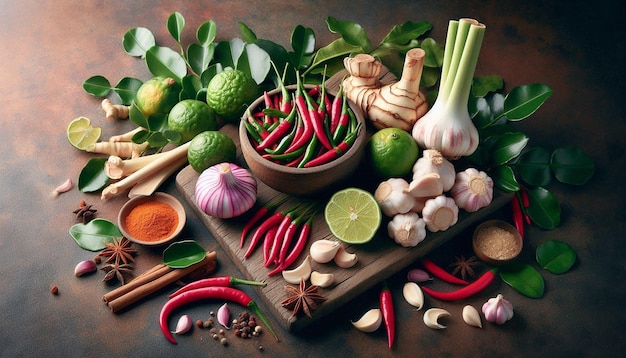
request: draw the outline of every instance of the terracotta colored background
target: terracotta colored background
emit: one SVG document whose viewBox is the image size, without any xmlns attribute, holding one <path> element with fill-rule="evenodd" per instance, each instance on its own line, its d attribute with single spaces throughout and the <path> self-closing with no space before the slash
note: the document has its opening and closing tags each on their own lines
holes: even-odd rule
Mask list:
<svg viewBox="0 0 626 358">
<path fill-rule="evenodd" d="M 625 51 L 617 1 L 551 3 L 543 1 L 508 2 L 496 1 L 244 1 L 19 1 L 0 0 L 1 75 L 0 160 L 0 285 L 2 289 L 0 331 L 0 356 L 218 356 L 412 356 L 618 356 L 626 347 L 623 338 L 625 285 L 624 158 L 625 111 L 623 107 Z M 99 217 L 115 221 L 124 196 L 101 203 L 98 195 L 80 193 L 77 189 L 52 200 L 48 192 L 69 177 L 74 179 L 91 156 L 73 149 L 65 139 L 65 126 L 74 117 L 87 116 L 103 128 L 103 139 L 129 128 L 129 123 L 105 121 L 97 100 L 84 92 L 80 83 L 96 73 L 115 81 L 125 76 L 149 79 L 144 63 L 123 53 L 121 38 L 129 28 L 141 26 L 152 29 L 161 45 L 174 46 L 165 28 L 166 17 L 177 10 L 188 20 L 184 42 L 191 42 L 197 25 L 212 18 L 218 25 L 218 40 L 238 37 L 237 21 L 243 21 L 261 38 L 271 39 L 288 47 L 291 31 L 298 23 L 314 29 L 320 45 L 337 38 L 327 30 L 324 19 L 329 16 L 361 23 L 374 43 L 383 37 L 393 25 L 408 21 L 428 20 L 434 26 L 430 36 L 443 43 L 449 18 L 473 17 L 488 25 L 476 75 L 498 74 L 505 78 L 507 88 L 539 81 L 550 85 L 555 93 L 533 118 L 518 125 L 531 139 L 531 145 L 553 148 L 575 144 L 593 157 L 597 167 L 595 177 L 583 188 L 554 184 L 549 187 L 562 202 L 562 227 L 549 232 L 534 227 L 529 230 L 523 259 L 532 263 L 535 246 L 551 238 L 570 242 L 579 256 L 573 271 L 558 277 L 545 272 L 546 296 L 535 300 L 521 296 L 500 281 L 467 302 L 444 303 L 428 299 L 427 305 L 446 308 L 454 315 L 445 321 L 449 328 L 441 331 L 427 329 L 421 321 L 423 312 L 413 312 L 400 296 L 406 270 L 389 279 L 394 294 L 397 314 L 397 338 L 394 350 L 387 350 L 384 329 L 368 335 L 353 329 L 349 322 L 377 304 L 378 288 L 367 292 L 312 329 L 294 334 L 280 331 L 281 343 L 274 342 L 269 334 L 254 340 L 232 340 L 226 349 L 199 330 L 179 339 L 179 346 L 170 345 L 161 335 L 156 319 L 166 294 L 159 295 L 122 314 L 113 316 L 101 302 L 102 294 L 111 289 L 98 274 L 78 279 L 72 275 L 75 263 L 93 256 L 74 244 L 67 231 L 74 222 L 72 212 L 81 198 L 96 206 Z M 516 316 L 504 326 L 486 324 L 482 330 L 466 326 L 461 319 L 461 308 L 466 303 L 479 307 L 485 300 L 501 292 L 513 302 Z M 184 235 L 219 253 L 219 274 L 239 275 L 235 268 L 190 209 Z M 449 261 L 466 247 L 467 235 L 436 251 L 432 257 Z M 136 273 L 157 264 L 161 252 L 140 248 Z M 201 318 L 219 306 L 211 302 L 189 307 L 189 312 Z M 60 287 L 60 295 L 52 296 L 47 290 L 52 283 Z M 178 194 L 171 179 L 162 190 Z"/>
</svg>

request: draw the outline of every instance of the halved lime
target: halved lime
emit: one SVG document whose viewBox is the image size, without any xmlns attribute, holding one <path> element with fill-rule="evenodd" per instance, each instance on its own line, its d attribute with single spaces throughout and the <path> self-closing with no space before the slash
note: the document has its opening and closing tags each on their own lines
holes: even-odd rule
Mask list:
<svg viewBox="0 0 626 358">
<path fill-rule="evenodd" d="M 372 194 L 364 190 L 356 188 L 348 188 L 335 192 L 327 204 L 324 213 L 326 222 L 333 235 L 342 241 L 351 244 L 362 244 L 368 242 L 373 238 L 381 224 L 382 217 L 379 205 Z"/>
<path fill-rule="evenodd" d="M 69 142 L 77 149 L 84 150 L 91 145 L 95 143 L 100 139 L 101 133 L 101 128 L 91 126 L 90 120 L 85 117 L 78 117 L 70 122 L 66 131 Z"/>
</svg>

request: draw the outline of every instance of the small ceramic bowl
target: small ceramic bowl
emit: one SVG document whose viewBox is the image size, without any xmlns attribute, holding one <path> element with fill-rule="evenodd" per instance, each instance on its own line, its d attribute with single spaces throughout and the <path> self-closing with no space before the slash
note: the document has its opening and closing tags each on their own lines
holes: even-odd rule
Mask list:
<svg viewBox="0 0 626 358">
<path fill-rule="evenodd" d="M 174 240 L 181 232 L 186 222 L 186 214 L 183 206 L 175 197 L 169 194 L 161 192 L 156 192 L 149 196 L 137 196 L 128 201 L 121 209 L 118 215 L 118 221 L 119 229 L 126 238 L 135 243 L 147 246 L 158 246 L 167 244 Z M 128 227 L 126 219 L 133 210 L 140 205 L 153 202 L 157 202 L 166 204 L 174 210 L 177 216 L 177 224 L 169 231 L 169 235 L 160 238 L 150 239 L 136 237 L 131 234 L 132 229 Z M 158 216 L 147 216 L 146 221 L 158 220 Z"/>
<path fill-rule="evenodd" d="M 474 252 L 483 262 L 494 265 L 500 265 L 508 263 L 514 260 L 521 253 L 523 245 L 523 241 L 521 236 L 514 226 L 504 221 L 498 220 L 488 220 L 477 227 L 474 232 L 473 237 L 473 248 Z"/>
<path fill-rule="evenodd" d="M 344 181 L 354 173 L 362 159 L 366 143 L 366 125 L 362 111 L 352 103 L 348 102 L 357 120 L 361 125 L 358 136 L 350 149 L 338 158 L 328 163 L 319 166 L 308 168 L 295 168 L 275 163 L 262 157 L 255 149 L 252 144 L 244 123 L 248 118 L 242 118 L 239 129 L 239 134 L 241 149 L 245 160 L 249 168 L 256 177 L 270 187 L 284 193 L 299 196 L 307 196 L 315 194 L 332 187 Z M 264 98 L 260 97 L 250 105 L 251 113 L 254 113 L 256 108 L 264 104 Z M 269 92 L 270 96 L 280 92 L 280 88 Z M 294 91 L 296 87 L 292 85 L 287 87 L 290 91 Z"/>
</svg>

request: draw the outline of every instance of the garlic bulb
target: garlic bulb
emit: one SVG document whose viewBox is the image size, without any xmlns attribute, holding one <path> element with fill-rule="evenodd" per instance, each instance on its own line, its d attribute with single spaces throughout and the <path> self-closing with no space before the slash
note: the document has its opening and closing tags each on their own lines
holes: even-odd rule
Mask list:
<svg viewBox="0 0 626 358">
<path fill-rule="evenodd" d="M 381 326 L 383 318 L 382 313 L 380 309 L 371 309 L 365 313 L 359 320 L 355 321 L 351 321 L 354 327 L 363 332 L 373 332 L 377 330 Z"/>
<path fill-rule="evenodd" d="M 495 297 L 490 299 L 482 305 L 482 311 L 487 321 L 492 322 L 498 324 L 503 324 L 512 318 L 514 314 L 513 309 L 513 305 L 509 301 L 504 298 L 502 294 L 499 294 Z"/>
<path fill-rule="evenodd" d="M 238 216 L 244 213 L 252 207 L 256 200 L 257 184 L 256 180 L 249 171 L 234 164 L 223 162 L 208 168 L 201 173 L 197 181 L 195 188 L 195 196 L 196 202 L 202 211 L 211 216 L 222 218 L 230 218 Z"/>
<path fill-rule="evenodd" d="M 462 317 L 463 319 L 468 325 L 473 326 L 480 328 L 482 328 L 482 324 L 480 316 L 477 310 L 477 309 L 470 305 L 465 305 L 462 311 Z"/>
<path fill-rule="evenodd" d="M 449 191 L 454 184 L 456 177 L 456 172 L 454 166 L 450 161 L 446 159 L 440 151 L 432 149 L 427 149 L 422 152 L 422 157 L 419 158 L 414 165 L 412 170 L 413 174 L 413 180 L 418 180 L 424 176 L 430 174 L 438 174 L 440 178 L 443 192 Z M 433 195 L 440 195 L 441 193 Z"/>
<path fill-rule="evenodd" d="M 473 168 L 469 168 L 464 171 L 457 173 L 455 183 L 451 190 L 451 194 L 458 207 L 470 212 L 474 212 L 482 208 L 487 206 L 491 203 L 493 196 L 493 180 L 484 172 Z"/>
<path fill-rule="evenodd" d="M 325 239 L 321 239 L 316 241 L 312 243 L 309 251 L 311 259 L 319 263 L 327 263 L 333 260 L 341 245 L 339 241 Z"/>
<path fill-rule="evenodd" d="M 374 194 L 375 198 L 379 204 L 383 213 L 388 216 L 391 217 L 397 214 L 409 212 L 414 206 L 414 198 L 407 192 L 409 185 L 407 181 L 401 178 L 391 178 L 379 184 Z"/>
<path fill-rule="evenodd" d="M 444 231 L 458 222 L 458 207 L 452 198 L 447 197 L 443 195 L 441 195 L 433 199 L 429 199 L 426 203 L 424 208 L 422 211 L 423 219 L 426 225 L 426 227 L 430 232 Z"/>
<path fill-rule="evenodd" d="M 425 223 L 423 219 L 419 218 L 418 214 L 414 212 L 410 212 L 405 214 L 396 214 L 390 222 L 389 222 L 387 227 L 389 236 L 398 244 L 404 247 L 413 247 L 423 241 L 426 235 Z"/>
</svg>

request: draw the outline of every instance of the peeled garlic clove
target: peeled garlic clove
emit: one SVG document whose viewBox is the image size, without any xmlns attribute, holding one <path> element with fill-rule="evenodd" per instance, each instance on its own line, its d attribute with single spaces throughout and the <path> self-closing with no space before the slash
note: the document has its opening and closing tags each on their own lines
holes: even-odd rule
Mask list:
<svg viewBox="0 0 626 358">
<path fill-rule="evenodd" d="M 332 240 L 323 239 L 313 242 L 310 248 L 310 255 L 312 259 L 316 262 L 321 263 L 327 263 L 331 261 L 335 256 L 341 245 L 340 242 Z"/>
<path fill-rule="evenodd" d="M 363 332 L 373 332 L 377 330 L 381 325 L 383 319 L 382 314 L 380 309 L 371 309 L 363 315 L 359 320 L 355 321 L 351 321 L 354 327 Z"/>
<path fill-rule="evenodd" d="M 498 324 L 503 324 L 512 318 L 514 314 L 513 309 L 513 305 L 509 301 L 504 298 L 502 294 L 499 294 L 495 297 L 490 299 L 482 305 L 482 311 L 487 321 L 492 322 Z"/>
<path fill-rule="evenodd" d="M 462 317 L 463 319 L 468 325 L 477 327 L 482 328 L 482 322 L 479 313 L 477 309 L 470 305 L 467 305 L 463 308 L 462 313 Z"/>
<path fill-rule="evenodd" d="M 79 277 L 96 271 L 97 267 L 96 263 L 92 260 L 86 260 L 79 262 L 75 267 L 74 272 L 75 276 Z"/>
<path fill-rule="evenodd" d="M 179 319 L 177 323 L 176 328 L 174 332 L 176 334 L 183 334 L 188 332 L 191 328 L 193 324 L 192 320 L 191 319 L 188 315 L 182 315 Z"/>
<path fill-rule="evenodd" d="M 334 275 L 330 273 L 321 273 L 317 271 L 313 271 L 310 276 L 310 280 L 312 285 L 324 288 L 331 286 L 334 282 Z"/>
<path fill-rule="evenodd" d="M 406 301 L 410 304 L 415 307 L 419 310 L 423 307 L 424 300 L 424 296 L 422 291 L 420 287 L 414 282 L 407 282 L 403 287 L 403 295 Z"/>
<path fill-rule="evenodd" d="M 301 264 L 297 267 L 291 270 L 283 270 L 282 273 L 283 277 L 288 283 L 295 284 L 299 284 L 303 280 L 305 281 L 309 279 L 311 272 L 310 256 L 307 256 Z"/>
<path fill-rule="evenodd" d="M 432 308 L 428 310 L 424 313 L 423 321 L 427 327 L 434 329 L 443 329 L 447 327 L 439 323 L 438 321 L 440 317 L 448 316 L 452 315 L 444 309 L 438 308 Z"/>
<path fill-rule="evenodd" d="M 217 315 L 217 319 L 218 321 L 224 328 L 229 329 L 230 327 L 230 310 L 227 303 L 224 303 L 218 310 Z"/>
<path fill-rule="evenodd" d="M 422 176 L 418 178 L 414 178 L 411 182 L 406 190 L 410 194 L 415 197 L 432 197 L 440 195 L 444 192 L 444 188 L 443 183 L 439 174 L 434 173 L 430 173 Z"/>
<path fill-rule="evenodd" d="M 349 268 L 355 265 L 358 261 L 357 256 L 355 253 L 350 253 L 346 251 L 342 245 L 340 245 L 340 247 L 336 254 L 334 258 L 334 261 L 336 265 L 342 268 Z"/>
</svg>

